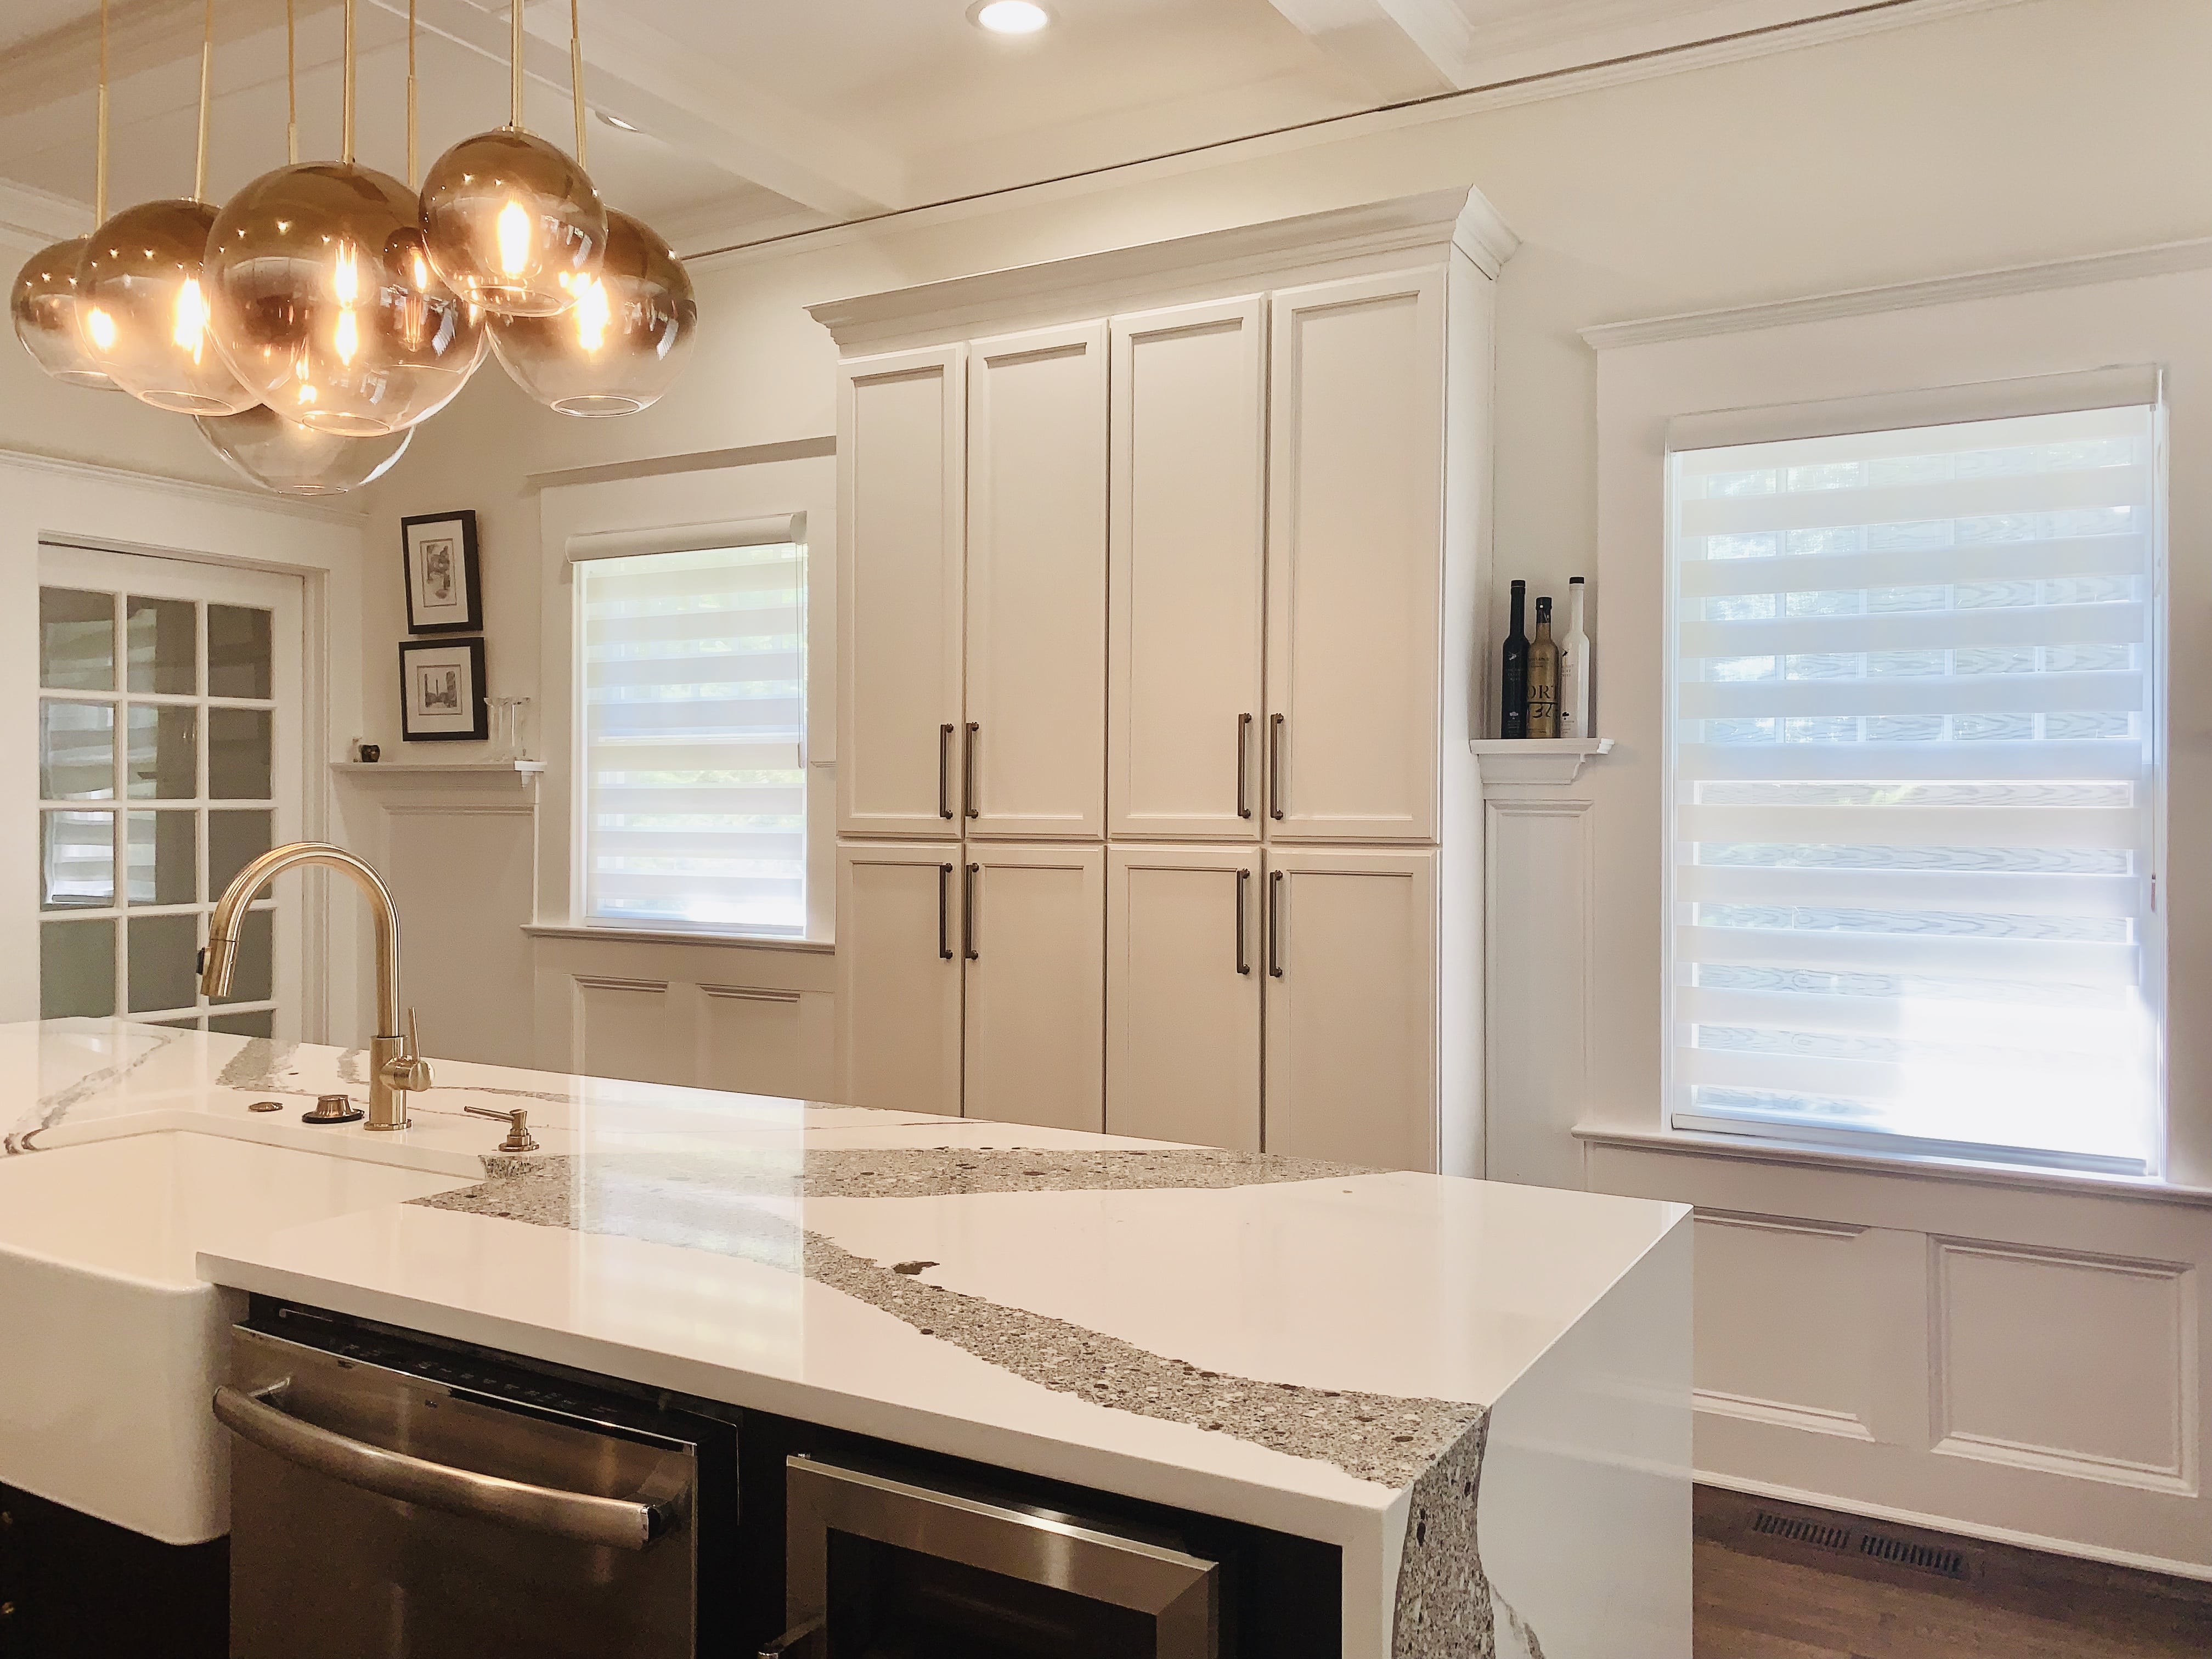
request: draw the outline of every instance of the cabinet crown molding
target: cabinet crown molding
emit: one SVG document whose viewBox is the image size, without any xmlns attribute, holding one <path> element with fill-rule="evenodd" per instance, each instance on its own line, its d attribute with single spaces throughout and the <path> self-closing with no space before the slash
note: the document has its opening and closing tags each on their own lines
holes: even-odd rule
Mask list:
<svg viewBox="0 0 2212 1659">
<path fill-rule="evenodd" d="M 944 338 L 1162 303 L 1186 292 L 1212 297 L 1239 285 L 1276 286 L 1292 274 L 1303 283 L 1356 261 L 1426 255 L 1440 259 L 1455 247 L 1492 278 L 1519 247 L 1519 240 L 1479 190 L 1452 188 L 823 302 L 807 308 L 848 356 Z"/>
</svg>

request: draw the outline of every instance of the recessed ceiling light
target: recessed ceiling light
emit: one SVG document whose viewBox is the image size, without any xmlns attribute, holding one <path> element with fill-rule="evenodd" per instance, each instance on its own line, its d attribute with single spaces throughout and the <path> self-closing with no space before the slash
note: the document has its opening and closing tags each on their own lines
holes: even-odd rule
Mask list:
<svg viewBox="0 0 2212 1659">
<path fill-rule="evenodd" d="M 607 125 L 626 132 L 636 132 L 641 130 L 634 125 L 603 109 L 596 112 L 599 118 Z"/>
<path fill-rule="evenodd" d="M 969 20 L 982 29 L 996 33 L 1009 35 L 1032 34 L 1047 27 L 1053 20 L 1049 12 L 1035 0 L 982 0 L 969 12 Z"/>
</svg>

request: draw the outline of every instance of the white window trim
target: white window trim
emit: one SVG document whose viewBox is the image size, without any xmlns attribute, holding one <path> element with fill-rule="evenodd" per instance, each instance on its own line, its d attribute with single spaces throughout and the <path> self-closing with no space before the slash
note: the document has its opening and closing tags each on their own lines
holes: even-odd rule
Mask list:
<svg viewBox="0 0 2212 1659">
<path fill-rule="evenodd" d="M 665 923 L 640 929 L 586 916 L 581 862 L 585 797 L 577 774 L 581 688 L 575 670 L 577 629 L 574 564 L 583 560 L 795 541 L 806 550 L 806 943 L 830 944 L 835 923 L 835 459 L 825 456 L 720 465 L 640 477 L 548 486 L 540 497 L 542 731 L 537 740 L 546 769 L 541 783 L 536 926 L 615 941 L 671 933 Z M 683 932 L 686 939 L 743 945 L 790 943 L 789 935 L 702 928 Z"/>
<path fill-rule="evenodd" d="M 2167 849 L 2168 652 L 2167 425 L 2162 370 L 2154 365 L 1923 388 L 1863 397 L 1675 415 L 1667 423 L 1662 526 L 1674 523 L 1673 455 L 1689 451 L 2114 407 L 2153 407 L 2155 438 L 2149 626 L 2157 667 L 2147 691 L 2151 730 L 2151 889 L 2154 899 L 2142 945 L 2148 995 L 2155 1019 L 2157 1120 L 2148 1170 L 2125 1159 L 1874 1132 L 1731 1121 L 1678 1107 L 1676 1027 L 1678 995 L 1672 940 L 1679 902 L 1673 823 L 1680 723 L 1673 717 L 1672 667 L 1679 624 L 1671 534 L 1662 528 L 1663 597 L 1662 661 L 1668 678 L 1662 763 L 1661 1092 L 1664 1132 L 1844 1153 L 2057 1170 L 2104 1176 L 2161 1178 L 2166 1167 L 2169 1119 L 2167 942 L 2164 907 L 2154 897 L 2165 888 Z"/>
<path fill-rule="evenodd" d="M 1601 902 L 1591 944 L 1588 1037 L 1558 1034 L 1579 1051 L 1577 1136 L 1677 1136 L 1685 1155 L 1758 1158 L 1760 1142 L 1717 1149 L 1711 1137 L 1666 1130 L 1662 1077 L 1667 1031 L 1651 974 L 1663 959 L 1661 842 L 1667 807 L 1659 694 L 1662 674 L 1666 447 L 1668 422 L 1678 415 L 1893 395 L 1899 387 L 1960 386 L 2147 363 L 2160 364 L 2167 395 L 2166 541 L 2185 554 L 2209 497 L 2199 480 L 2212 472 L 2212 427 L 2201 387 L 2212 384 L 2212 347 L 2200 325 L 2212 296 L 2212 270 L 2186 265 L 2039 266 L 1995 282 L 1970 276 L 1583 331 L 1596 353 L 1597 549 L 1593 635 L 1614 753 L 1589 776 L 1590 877 Z M 2212 1056 L 2212 1029 L 2179 1016 L 2197 994 L 2212 915 L 2160 872 L 2159 908 L 2171 981 L 2165 1062 L 2169 1079 L 2197 1075 Z M 2146 1193 L 2212 1188 L 2212 1097 L 2171 1085 L 2166 1091 L 2162 1176 L 2139 1184 Z M 2167 731 L 2212 704 L 2212 658 L 2168 650 L 2163 696 Z M 2185 617 L 2212 603 L 2212 568 L 2183 556 L 2165 562 L 2162 611 Z M 2160 754 L 2167 811 L 2193 810 L 2212 781 L 2212 770 L 2185 746 Z M 1838 1166 L 1861 1156 L 1869 1169 L 1898 1164 L 1893 1156 L 1825 1151 L 1816 1155 Z M 2039 1178 L 2101 1188 L 2118 1178 L 2044 1170 Z M 1923 1166 L 1929 1178 L 1950 1179 L 1956 1169 L 1932 1158 Z M 2160 825 L 2159 860 L 2170 864 L 2171 837 Z"/>
</svg>

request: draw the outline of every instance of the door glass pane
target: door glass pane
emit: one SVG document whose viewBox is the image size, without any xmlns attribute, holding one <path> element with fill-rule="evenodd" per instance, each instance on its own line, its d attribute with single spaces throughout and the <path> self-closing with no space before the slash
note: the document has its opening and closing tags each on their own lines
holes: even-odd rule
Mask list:
<svg viewBox="0 0 2212 1659">
<path fill-rule="evenodd" d="M 273 909 L 248 912 L 240 926 L 230 994 L 220 1000 L 229 1002 L 269 1001 L 273 996 Z"/>
<path fill-rule="evenodd" d="M 264 610 L 210 604 L 208 611 L 209 653 L 209 693 L 211 696 L 265 699 L 273 696 L 270 613 Z"/>
<path fill-rule="evenodd" d="M 40 685 L 50 689 L 79 690 L 111 690 L 114 689 L 113 600 L 110 594 L 43 586 L 40 591 Z"/>
<path fill-rule="evenodd" d="M 114 892 L 113 847 L 113 816 L 107 811 L 42 813 L 41 905 L 46 908 L 104 907 L 112 903 Z"/>
<path fill-rule="evenodd" d="M 126 856 L 129 903 L 133 904 L 189 904 L 198 899 L 196 811 L 182 811 L 128 813 Z"/>
<path fill-rule="evenodd" d="M 57 800 L 95 800 L 113 799 L 113 708 L 112 705 L 48 701 L 41 703 L 40 798 Z"/>
<path fill-rule="evenodd" d="M 209 899 L 218 898 L 245 866 L 272 846 L 271 813 L 266 811 L 217 811 L 209 813 Z"/>
<path fill-rule="evenodd" d="M 129 600 L 126 616 L 130 691 L 191 696 L 198 690 L 196 608 L 191 601 L 148 599 L 133 596 Z"/>
<path fill-rule="evenodd" d="M 210 711 L 210 798 L 216 799 L 266 799 L 271 797 L 271 711 L 218 708 Z"/>
<path fill-rule="evenodd" d="M 114 992 L 116 922 L 106 920 L 95 921 L 49 922 L 41 927 L 41 1018 L 53 1018 L 76 1016 L 107 1017 L 114 1013 Z"/>
<path fill-rule="evenodd" d="M 128 920 L 128 1012 L 136 1012 L 192 1006 L 197 999 L 196 961 L 199 941 L 199 917 L 190 915 L 134 917 Z"/>
<path fill-rule="evenodd" d="M 274 1011 L 264 1010 L 258 1012 L 217 1016 L 210 1018 L 207 1029 L 216 1032 L 253 1037 L 270 1037 L 273 1036 Z"/>
<path fill-rule="evenodd" d="M 169 708 L 133 704 L 129 706 L 125 787 L 131 799 L 191 799 L 198 793 L 196 744 L 197 709 L 190 708 Z"/>
</svg>

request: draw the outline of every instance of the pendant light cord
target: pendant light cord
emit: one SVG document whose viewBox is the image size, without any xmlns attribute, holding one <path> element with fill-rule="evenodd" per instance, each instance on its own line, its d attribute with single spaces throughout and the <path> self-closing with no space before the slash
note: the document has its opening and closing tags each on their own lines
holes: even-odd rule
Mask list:
<svg viewBox="0 0 2212 1659">
<path fill-rule="evenodd" d="M 416 0 L 409 0 L 407 23 L 406 166 L 406 181 L 410 190 L 418 190 L 420 185 L 418 161 L 416 46 Z"/>
<path fill-rule="evenodd" d="M 296 79 L 296 39 L 295 0 L 286 0 L 288 117 L 287 131 L 287 165 L 297 166 L 299 160 Z"/>
<path fill-rule="evenodd" d="M 343 0 L 343 27 L 341 163 L 350 167 L 356 159 L 356 0 Z"/>
<path fill-rule="evenodd" d="M 524 25 L 522 0 L 510 0 L 511 35 L 511 109 L 510 129 L 517 132 L 524 132 L 524 70 L 523 66 Z"/>
<path fill-rule="evenodd" d="M 586 111 L 583 80 L 584 65 L 580 44 L 580 0 L 570 0 L 571 26 L 570 53 L 575 140 L 574 158 L 580 168 L 586 167 Z"/>
<path fill-rule="evenodd" d="M 100 66 L 97 107 L 96 165 L 95 173 L 95 225 L 106 223 L 109 166 L 108 0 L 100 0 Z"/>
<path fill-rule="evenodd" d="M 200 74 L 198 141 L 193 200 L 204 202 L 207 199 L 207 179 L 215 0 L 205 0 L 204 9 L 204 33 Z"/>
</svg>

